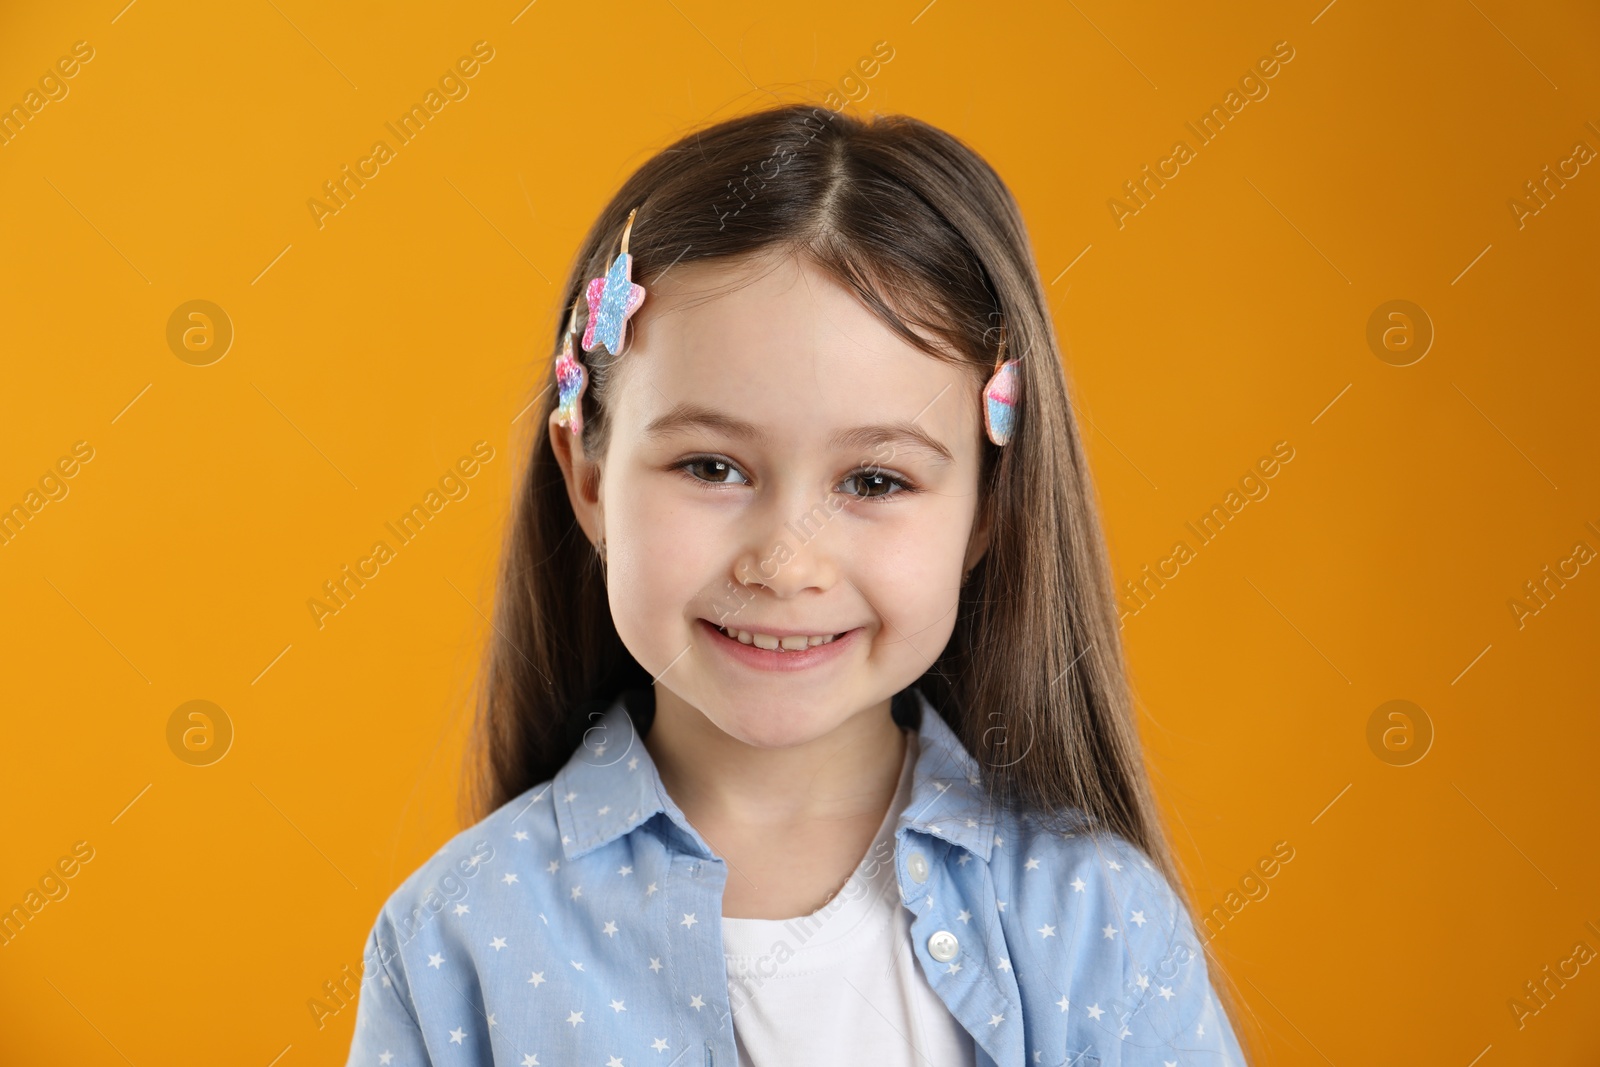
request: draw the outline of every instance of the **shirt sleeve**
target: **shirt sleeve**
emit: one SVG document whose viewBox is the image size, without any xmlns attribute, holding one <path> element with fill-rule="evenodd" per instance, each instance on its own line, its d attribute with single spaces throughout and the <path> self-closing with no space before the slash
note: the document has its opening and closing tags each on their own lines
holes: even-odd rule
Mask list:
<svg viewBox="0 0 1600 1067">
<path fill-rule="evenodd" d="M 1122 1016 L 1118 1043 L 1121 1067 L 1244 1067 L 1245 1061 L 1228 1016 L 1212 984 L 1204 948 L 1197 937 L 1189 913 L 1163 876 L 1146 868 L 1144 891 L 1151 921 L 1131 927 L 1123 984 L 1130 1005 Z"/>
<path fill-rule="evenodd" d="M 386 912 L 380 912 L 367 940 L 363 956 L 364 965 L 354 1035 L 346 1067 L 429 1067 L 432 1062 L 410 1003 L 409 986 L 394 927 Z"/>
</svg>

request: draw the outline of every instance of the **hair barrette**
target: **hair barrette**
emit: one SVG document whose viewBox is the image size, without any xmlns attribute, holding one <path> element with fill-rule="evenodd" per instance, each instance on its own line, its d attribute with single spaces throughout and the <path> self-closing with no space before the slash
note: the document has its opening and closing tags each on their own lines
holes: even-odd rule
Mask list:
<svg viewBox="0 0 1600 1067">
<path fill-rule="evenodd" d="M 581 434 L 583 422 L 581 400 L 588 383 L 587 369 L 576 358 L 573 349 L 573 335 L 575 331 L 578 303 L 575 298 L 563 337 L 563 346 L 555 364 L 559 398 L 556 419 L 558 424 L 567 425 L 575 436 Z"/>
<path fill-rule="evenodd" d="M 986 429 L 990 440 L 998 446 L 1005 446 L 1011 438 L 1015 422 L 1014 407 L 1018 386 L 1017 359 L 1005 360 L 1007 337 L 1006 328 L 1003 324 L 1000 328 L 1001 335 L 995 370 L 983 390 Z"/>
<path fill-rule="evenodd" d="M 590 353 L 602 344 L 612 356 L 619 355 L 623 346 L 627 321 L 637 310 L 647 294 L 643 287 L 632 282 L 631 275 L 633 259 L 628 251 L 631 228 L 639 209 L 635 208 L 629 215 L 621 239 L 620 250 L 605 276 L 592 279 L 587 287 L 588 321 L 581 347 Z"/>
</svg>

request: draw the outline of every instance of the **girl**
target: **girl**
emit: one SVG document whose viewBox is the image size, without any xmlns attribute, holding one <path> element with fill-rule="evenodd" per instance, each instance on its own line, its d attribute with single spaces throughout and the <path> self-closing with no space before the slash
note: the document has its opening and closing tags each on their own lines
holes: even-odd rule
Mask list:
<svg viewBox="0 0 1600 1067">
<path fill-rule="evenodd" d="M 557 363 L 542 396 L 543 423 L 518 492 L 499 586 L 474 761 L 480 819 L 413 874 L 382 908 L 369 938 L 351 1064 L 682 1065 L 1233 1065 L 1244 1061 L 1175 879 L 1132 722 L 1104 546 L 1043 289 L 1016 203 L 991 167 L 954 137 L 906 116 L 862 120 L 792 105 L 725 122 L 673 144 L 629 178 L 590 231 L 568 281 Z"/>
</svg>

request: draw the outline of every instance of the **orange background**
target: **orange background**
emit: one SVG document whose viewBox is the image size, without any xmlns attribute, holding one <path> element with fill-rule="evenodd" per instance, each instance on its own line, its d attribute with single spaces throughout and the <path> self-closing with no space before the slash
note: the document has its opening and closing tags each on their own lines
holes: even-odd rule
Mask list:
<svg viewBox="0 0 1600 1067">
<path fill-rule="evenodd" d="M 0 906 L 10 909 L 77 840 L 95 854 L 0 956 L 0 1059 L 9 1064 L 343 1064 L 355 1008 L 316 1023 L 306 1004 L 359 955 L 380 902 L 453 831 L 467 704 L 511 482 L 532 420 L 517 417 L 545 380 L 558 282 L 586 225 L 629 170 L 684 131 L 780 99 L 856 98 L 853 111 L 907 111 L 962 136 L 996 165 L 1023 205 L 1063 337 L 1120 579 L 1151 566 L 1279 440 L 1295 459 L 1125 625 L 1151 761 L 1197 905 L 1209 910 L 1281 840 L 1295 855 L 1215 939 L 1271 1064 L 1591 1064 L 1600 1053 L 1600 964 L 1590 963 L 1520 1028 L 1507 1003 L 1582 940 L 1600 951 L 1596 688 L 1600 566 L 1590 562 L 1520 628 L 1508 602 L 1581 541 L 1600 551 L 1593 322 L 1600 167 L 1590 162 L 1520 227 L 1507 202 L 1581 140 L 1600 151 L 1596 10 L 1570 0 L 1534 11 L 1501 1 L 1236 5 L 1204 15 L 1187 4 L 741 3 L 325 5 L 289 0 L 218 5 L 112 1 L 90 5 L 9 5 L 0 20 L 0 103 L 18 100 L 80 39 L 95 55 L 0 153 L 0 315 L 6 338 L 0 406 L 0 506 L 18 502 L 80 440 L 95 454 L 0 554 L 5 635 Z M 305 605 L 481 439 L 496 450 L 470 489 L 319 630 Z M 320 229 L 306 205 L 480 39 L 495 50 L 469 87 Z M 236 334 L 226 357 L 203 368 L 178 360 L 165 339 L 173 309 L 196 298 L 224 308 Z M 1392 298 L 1421 306 L 1437 336 L 1419 363 L 1393 367 L 1367 346 L 1367 320 Z M 168 718 L 195 698 L 221 706 L 236 734 L 220 763 L 191 767 L 167 747 Z M 1367 745 L 1368 718 L 1393 698 L 1418 704 L 1436 734 L 1421 762 L 1394 767 Z M 1186 129 L 1282 40 L 1295 58 L 1204 148 Z M 1119 229 L 1106 203 L 1182 137 L 1197 155 Z M 882 40 L 894 53 L 866 79 L 855 66 Z"/>
</svg>

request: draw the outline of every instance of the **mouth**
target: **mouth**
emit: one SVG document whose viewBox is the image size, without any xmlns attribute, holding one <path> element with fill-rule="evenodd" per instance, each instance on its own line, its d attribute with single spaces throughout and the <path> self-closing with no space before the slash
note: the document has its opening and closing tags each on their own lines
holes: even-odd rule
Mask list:
<svg viewBox="0 0 1600 1067">
<path fill-rule="evenodd" d="M 843 633 L 812 635 L 801 634 L 777 635 L 712 624 L 719 633 L 742 644 L 765 650 L 786 653 L 802 651 L 830 643 L 843 636 Z"/>
<path fill-rule="evenodd" d="M 720 626 L 702 618 L 699 622 L 717 648 L 737 662 L 756 669 L 786 671 L 806 669 L 835 659 L 854 646 L 856 637 L 863 631 L 857 628 L 838 633 L 810 634 L 775 634 L 729 626 Z"/>
</svg>

